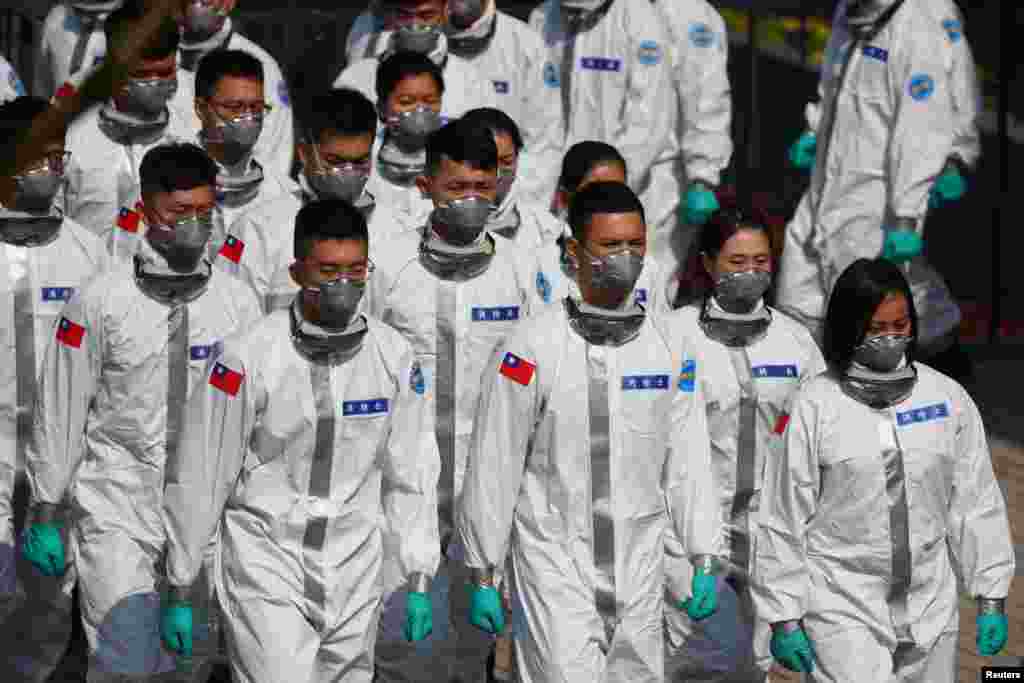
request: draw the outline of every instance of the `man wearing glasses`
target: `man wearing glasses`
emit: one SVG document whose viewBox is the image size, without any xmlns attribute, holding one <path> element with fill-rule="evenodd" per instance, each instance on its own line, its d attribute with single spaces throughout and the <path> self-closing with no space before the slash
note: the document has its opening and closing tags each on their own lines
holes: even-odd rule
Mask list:
<svg viewBox="0 0 1024 683">
<path fill-rule="evenodd" d="M 369 682 L 373 675 L 372 654 L 382 588 L 379 580 L 386 542 L 391 543 L 408 591 L 404 613 L 404 638 L 417 642 L 433 630 L 429 587 L 440 557 L 435 497 L 440 462 L 436 442 L 427 436 L 430 417 L 422 369 L 409 343 L 394 329 L 362 313 L 363 292 L 374 267 L 368 258 L 369 231 L 363 214 L 347 202 L 334 199 L 309 202 L 296 216 L 291 274 L 300 289 L 286 310 L 275 311 L 249 331 L 225 341 L 223 352 L 209 363 L 204 381 L 191 396 L 186 410 L 185 435 L 176 458 L 169 461 L 164 508 L 168 534 L 167 570 L 170 593 L 163 609 L 162 632 L 165 647 L 186 656 L 192 648 L 192 606 L 187 600 L 209 538 L 219 524 L 220 540 L 217 585 L 225 611 L 233 679 L 239 681 Z"/>
<path fill-rule="evenodd" d="M 166 462 L 173 462 L 182 434 L 184 404 L 193 387 L 202 382 L 208 359 L 215 355 L 224 338 L 249 327 L 262 315 L 257 302 L 242 282 L 211 265 L 206 253 L 215 198 L 216 167 L 201 149 L 188 143 L 154 147 L 141 161 L 140 171 L 145 237 L 133 258 L 91 281 L 70 297 L 57 323 L 42 366 L 27 464 L 33 516 L 24 538 L 22 553 L 43 575 L 61 575 L 70 567 L 77 575 L 84 631 L 89 645 L 89 682 L 137 680 L 173 670 L 173 660 L 161 649 L 159 631 L 160 596 L 157 590 L 166 536 L 161 512 Z"/>
</svg>

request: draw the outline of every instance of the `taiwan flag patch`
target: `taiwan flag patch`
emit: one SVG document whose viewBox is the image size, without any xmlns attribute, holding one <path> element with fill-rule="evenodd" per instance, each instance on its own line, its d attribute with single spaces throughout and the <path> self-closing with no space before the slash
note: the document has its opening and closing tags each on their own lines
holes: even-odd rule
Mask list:
<svg viewBox="0 0 1024 683">
<path fill-rule="evenodd" d="M 137 233 L 139 226 L 141 217 L 138 211 L 125 207 L 121 207 L 116 223 L 118 228 L 130 233 Z"/>
<path fill-rule="evenodd" d="M 228 235 L 218 254 L 237 264 L 241 261 L 245 246 L 243 241 L 231 235 Z"/>
<path fill-rule="evenodd" d="M 54 95 L 54 99 L 69 98 L 74 96 L 77 92 L 76 89 L 70 82 L 66 82 L 58 88 Z"/>
<path fill-rule="evenodd" d="M 80 348 L 85 335 L 86 329 L 82 326 L 70 321 L 66 317 L 62 317 L 57 327 L 56 338 L 60 343 L 72 348 Z"/>
<path fill-rule="evenodd" d="M 244 375 L 234 371 L 218 361 L 215 365 L 210 375 L 209 384 L 221 391 L 233 397 L 237 394 L 241 386 Z"/>
<path fill-rule="evenodd" d="M 529 386 L 537 366 L 509 352 L 505 354 L 503 361 L 499 370 L 500 374 L 524 386 Z"/>
<path fill-rule="evenodd" d="M 774 427 L 773 432 L 778 435 L 784 434 L 790 420 L 789 414 L 782 413 L 778 417 L 776 423 Z"/>
</svg>

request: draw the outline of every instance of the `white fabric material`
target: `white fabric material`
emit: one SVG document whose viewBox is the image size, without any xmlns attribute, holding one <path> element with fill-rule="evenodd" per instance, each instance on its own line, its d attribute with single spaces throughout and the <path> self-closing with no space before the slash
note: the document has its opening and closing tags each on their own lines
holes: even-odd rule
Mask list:
<svg viewBox="0 0 1024 683">
<path fill-rule="evenodd" d="M 443 65 L 442 71 L 445 88 L 442 99 L 441 115 L 448 120 L 460 117 L 468 111 L 480 107 L 498 107 L 498 102 L 492 84 L 471 64 L 465 60 L 454 55 L 448 55 Z M 357 90 L 363 94 L 373 103 L 377 104 L 376 85 L 376 73 L 379 62 L 379 58 L 365 58 L 352 63 L 341 72 L 333 83 L 333 88 L 348 88 Z"/>
<path fill-rule="evenodd" d="M 678 98 L 674 105 L 677 109 L 676 134 L 680 156 L 670 163 L 657 163 L 652 170 L 655 186 L 659 188 L 655 203 L 645 206 L 655 220 L 655 240 L 651 247 L 652 254 L 667 262 L 670 255 L 676 263 L 685 259 L 685 249 L 692 238 L 673 241 L 673 231 L 681 230 L 696 234 L 697 228 L 682 223 L 677 217 L 682 195 L 691 182 L 700 180 L 713 187 L 720 185 L 721 174 L 729 164 L 733 150 L 731 135 L 732 104 L 727 65 L 729 44 L 726 25 L 718 11 L 707 0 L 659 0 L 652 4 L 669 36 L 672 56 L 672 80 Z"/>
<path fill-rule="evenodd" d="M 0 56 L 0 104 L 17 98 L 26 94 L 26 90 L 21 80 L 12 65 L 2 56 Z"/>
<path fill-rule="evenodd" d="M 590 347 L 570 327 L 564 306 L 553 306 L 519 327 L 492 355 L 485 374 L 459 519 L 469 567 L 481 569 L 504 566 L 506 551 L 511 553 L 515 587 L 527 624 L 516 645 L 518 672 L 523 682 L 564 681 L 646 682 L 663 680 L 663 533 L 673 525 L 691 557 L 721 553 L 721 527 L 713 492 L 706 424 L 699 387 L 692 392 L 678 390 L 677 379 L 684 359 L 693 352 L 675 329 L 660 330 L 648 317 L 636 338 L 620 347 Z M 618 612 L 611 643 L 593 597 L 598 576 L 593 556 L 588 400 L 588 382 L 596 364 L 606 368 L 610 419 L 611 514 L 615 528 L 615 583 Z M 499 369 L 507 353 L 536 368 L 525 385 L 503 375 Z M 665 375 L 668 387 L 623 392 L 623 378 L 634 375 Z"/>
<path fill-rule="evenodd" d="M 673 83 L 672 58 L 663 20 L 651 3 L 616 0 L 595 26 L 576 36 L 568 121 L 563 110 L 562 154 L 582 140 L 597 140 L 613 145 L 627 160 L 630 187 L 638 193 L 646 208 L 649 235 L 653 235 L 656 226 L 667 220 L 678 199 L 678 182 L 670 172 L 654 174 L 655 165 L 665 164 L 672 169 L 679 154 L 677 135 L 677 98 Z M 545 66 L 545 86 L 561 94 L 560 76 L 567 43 L 567 34 L 562 20 L 559 0 L 547 0 L 531 12 L 530 26 L 540 33 L 548 52 L 548 62 Z"/>
<path fill-rule="evenodd" d="M 237 32 L 233 32 L 226 48 L 245 52 L 257 58 L 263 66 L 264 78 L 264 100 L 273 108 L 264 118 L 263 127 L 254 149 L 254 155 L 263 165 L 265 170 L 273 170 L 283 177 L 290 177 L 294 155 L 294 114 L 288 87 L 281 68 L 275 58 L 259 45 Z M 179 93 L 172 102 L 185 119 L 189 121 L 195 136 L 201 128 L 201 123 L 195 112 L 194 98 L 182 96 L 186 93 L 194 93 L 195 73 L 179 69 L 179 80 L 188 80 L 187 90 L 179 89 Z"/>
<path fill-rule="evenodd" d="M 88 37 L 80 69 L 73 74 L 70 69 L 75 47 L 83 31 L 83 24 L 78 13 L 60 2 L 54 4 L 45 18 L 36 51 L 33 78 L 33 95 L 48 99 L 67 81 L 80 86 L 86 77 L 102 64 L 106 55 L 106 41 L 102 23 L 97 24 Z"/>
<path fill-rule="evenodd" d="M 519 227 L 512 240 L 519 248 L 528 251 L 533 251 L 545 245 L 553 244 L 563 232 L 563 224 L 546 206 L 536 203 L 525 197 L 525 191 L 520 182 L 521 176 L 517 176 L 508 195 L 489 223 L 499 224 L 513 212 L 519 212 Z"/>
<path fill-rule="evenodd" d="M 767 462 L 762 493 L 752 589 L 759 615 L 772 623 L 802 618 L 813 642 L 862 629 L 882 648 L 895 649 L 897 638 L 888 600 L 893 549 L 880 427 L 894 433 L 903 454 L 912 568 L 906 615 L 913 641 L 927 650 L 945 630 L 956 630 L 959 603 L 957 573 L 961 576 L 968 596 L 1005 598 L 1015 567 L 1005 502 L 994 475 L 982 421 L 974 403 L 958 383 L 917 362 L 918 382 L 908 398 L 889 409 L 873 410 L 845 394 L 834 377 L 826 373 L 811 381 L 795 396 L 783 453 Z M 819 648 L 818 659 L 824 670 L 840 665 Z M 874 673 L 865 660 L 861 678 Z M 859 662 L 845 649 L 840 658 Z"/>
<path fill-rule="evenodd" d="M 133 267 L 126 263 L 93 280 L 72 298 L 61 315 L 84 330 L 79 348 L 59 342 L 49 344 L 41 375 L 32 446 L 27 451 L 27 468 L 33 501 L 58 505 L 67 496 L 76 518 L 69 531 L 69 556 L 78 578 L 83 623 L 90 650 L 90 670 L 131 675 L 151 674 L 171 670 L 172 660 L 160 645 L 158 584 L 165 532 L 161 516 L 168 416 L 168 377 L 171 308 L 144 295 L 136 284 Z M 188 304 L 188 391 L 205 378 L 206 357 L 216 343 L 256 322 L 260 315 L 258 304 L 242 283 L 214 268 L 207 291 Z"/>
<path fill-rule="evenodd" d="M 21 565 L 13 522 L 12 498 L 17 471 L 23 470 L 30 432 L 18 434 L 17 414 L 31 414 L 33 407 L 24 403 L 26 397 L 18 395 L 17 378 L 20 364 L 30 360 L 16 356 L 19 324 L 24 324 L 28 314 L 32 326 L 35 368 L 19 370 L 38 377 L 46 351 L 53 337 L 56 323 L 67 298 L 108 266 L 107 254 L 99 239 L 69 219 L 65 219 L 56 238 L 46 245 L 31 248 L 0 244 L 0 425 L 0 605 L 7 605 L 0 618 L 13 637 L 0 641 L 0 678 L 7 680 L 44 681 L 52 674 L 67 648 L 71 626 L 71 599 L 59 590 L 59 579 L 42 579 L 37 571 L 20 571 L 22 580 L 16 593 L 16 562 Z M 31 311 L 17 311 L 16 296 L 21 290 L 28 294 Z M 14 609 L 7 621 L 2 620 L 8 609 Z"/>
<path fill-rule="evenodd" d="M 437 364 L 439 290 L 445 289 L 455 302 L 454 350 L 454 501 L 459 499 L 467 465 L 469 445 L 483 374 L 495 345 L 505 339 L 538 305 L 532 284 L 532 260 L 510 241 L 494 236 L 495 254 L 487 269 L 475 278 L 461 281 L 442 280 L 426 269 L 419 258 L 421 231 L 401 234 L 381 243 L 371 243 L 371 256 L 376 266 L 366 297 L 368 314 L 396 328 L 411 344 L 423 369 L 432 417 L 435 413 L 435 372 Z M 454 649 L 454 662 L 446 663 L 466 680 L 480 680 L 489 651 L 488 642 L 468 621 L 468 605 L 461 599 L 467 590 L 464 572 L 448 568 L 450 602 L 442 608 L 449 625 L 449 642 L 441 645 L 436 639 L 418 648 L 399 638 L 389 638 L 390 668 L 411 680 L 429 680 L 431 656 L 445 656 Z M 516 309 L 515 319 L 503 315 L 502 319 L 474 320 L 474 311 L 481 309 Z M 396 573 L 391 560 L 385 557 L 384 580 L 386 590 L 396 586 Z M 449 562 L 462 562 L 449 547 Z M 446 527 L 453 520 L 441 520 Z"/>
<path fill-rule="evenodd" d="M 216 586 L 226 609 L 232 664 L 238 681 L 319 680 L 370 681 L 381 587 L 378 579 L 387 535 L 403 575 L 434 576 L 440 556 L 435 509 L 439 464 L 437 446 L 429 434 L 430 412 L 427 398 L 413 389 L 415 354 L 397 332 L 371 318 L 359 352 L 348 361 L 325 369 L 335 425 L 332 450 L 325 456 L 318 448 L 319 403 L 314 387 L 316 367 L 298 353 L 291 336 L 290 311 L 276 311 L 249 332 L 228 340 L 217 362 L 244 377 L 234 397 L 213 386 L 214 376 L 194 392 L 186 410 L 186 433 L 176 462 L 169 462 L 164 508 L 168 537 L 168 581 L 175 586 L 190 586 L 199 574 L 207 541 L 219 526 L 222 540 L 216 562 Z M 312 549 L 303 541 L 310 522 L 319 516 L 328 519 L 324 547 Z M 329 491 L 314 496 L 314 457 L 329 457 Z M 351 414 L 351 404 L 386 402 L 386 409 L 369 414 Z M 312 582 L 324 591 L 322 597 L 308 588 Z M 318 561 L 297 560 L 314 551 Z M 212 362 L 206 373 L 218 372 Z"/>
<path fill-rule="evenodd" d="M 236 264 L 231 262 L 221 253 L 216 264 L 234 272 L 252 289 L 266 313 L 288 306 L 299 288 L 290 276 L 289 267 L 294 261 L 294 240 L 295 218 L 305 202 L 300 192 L 288 192 L 268 201 L 252 205 L 228 226 L 227 234 L 242 242 L 241 260 Z M 387 205 L 378 201 L 368 222 L 371 250 L 375 244 L 406 230 Z"/>
<path fill-rule="evenodd" d="M 883 644 L 867 629 L 856 629 L 830 633 L 826 636 L 819 636 L 808 626 L 808 634 L 814 645 L 817 658 L 815 670 L 805 678 L 811 683 L 841 683 L 853 680 L 868 680 L 883 683 L 954 683 L 959 679 L 958 660 L 958 635 L 955 630 L 943 632 L 935 642 L 926 647 L 916 646 L 905 652 L 893 650 Z"/>
<path fill-rule="evenodd" d="M 824 359 L 810 334 L 797 322 L 777 311 L 772 310 L 772 322 L 763 338 L 745 348 L 758 398 L 757 436 L 754 468 L 755 492 L 750 502 L 747 524 L 744 528 L 734 528 L 730 517 L 737 486 L 741 388 L 729 348 L 707 336 L 699 326 L 700 306 L 687 306 L 669 314 L 692 345 L 707 416 L 715 491 L 722 517 L 725 521 L 723 543 L 728 550 L 731 546 L 730 533 L 739 533 L 751 540 L 756 536 L 755 519 L 766 461 L 776 457 L 784 447 L 784 437 L 777 431 L 781 420 L 788 416 L 792 399 L 798 388 L 825 370 Z M 693 570 L 673 532 L 666 534 L 666 575 L 671 601 L 675 604 L 689 597 Z M 701 623 L 695 629 L 681 610 L 667 608 L 668 659 L 685 656 L 690 634 L 696 629 L 702 641 L 714 641 L 716 630 Z M 734 618 L 763 637 L 768 633 L 766 622 L 754 618 L 749 596 L 744 595 L 734 601 Z M 718 670 L 729 670 L 731 657 L 723 660 L 710 651 L 706 663 L 691 654 L 686 668 L 693 675 L 703 671 L 707 676 Z M 760 659 L 764 665 L 768 642 L 756 643 L 761 648 Z M 752 651 L 735 653 L 750 660 Z M 722 614 L 720 621 L 729 618 Z"/>
<path fill-rule="evenodd" d="M 146 152 L 158 145 L 173 142 L 195 142 L 195 132 L 186 119 L 179 116 L 174 107 L 168 107 L 169 119 L 163 135 L 151 143 L 123 145 L 110 139 L 99 127 L 100 105 L 95 105 L 73 121 L 67 133 L 66 148 L 72 155 L 65 172 L 66 182 L 64 188 L 65 214 L 108 243 L 112 240 L 120 208 L 132 209 L 141 197 L 139 167 Z M 179 79 L 179 93 L 189 89 Z"/>
<path fill-rule="evenodd" d="M 374 196 L 378 206 L 385 206 L 399 224 L 401 231 L 417 229 L 425 224 L 433 208 L 433 202 L 421 192 L 413 181 L 407 185 L 395 183 L 381 175 L 377 162 L 380 148 L 379 134 L 378 141 L 375 145 L 373 156 L 374 163 L 365 190 Z"/>
<path fill-rule="evenodd" d="M 808 123 L 818 134 L 818 151 L 810 185 L 787 228 L 778 284 L 778 306 L 812 329 L 823 320 L 827 296 L 841 272 L 857 258 L 879 256 L 884 238 L 882 228 L 896 218 L 914 219 L 922 231 L 930 187 L 950 156 L 956 155 L 972 166 L 980 151 L 976 125 L 978 85 L 965 35 L 953 40 L 943 21 L 962 21 L 953 1 L 945 0 L 933 3 L 905 2 L 872 40 L 856 42 L 845 20 L 845 2 L 838 6 L 819 84 L 820 107 L 809 107 Z M 840 77 L 849 58 L 845 82 L 840 91 Z"/>
</svg>

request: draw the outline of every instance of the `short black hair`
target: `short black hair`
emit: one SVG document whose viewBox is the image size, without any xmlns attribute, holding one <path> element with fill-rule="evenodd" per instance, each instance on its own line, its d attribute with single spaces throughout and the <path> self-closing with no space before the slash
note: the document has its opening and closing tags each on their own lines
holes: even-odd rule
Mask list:
<svg viewBox="0 0 1024 683">
<path fill-rule="evenodd" d="M 17 146 L 28 142 L 33 120 L 48 109 L 49 103 L 40 97 L 23 96 L 0 105 L 0 158 L 4 159 L 5 169 L 14 162 Z"/>
<path fill-rule="evenodd" d="M 352 89 L 342 88 L 316 93 L 300 103 L 305 142 L 312 144 L 321 143 L 325 134 L 347 137 L 361 136 L 368 134 L 375 138 L 378 122 L 377 113 L 372 102 L 360 92 Z"/>
<path fill-rule="evenodd" d="M 126 0 L 124 4 L 108 16 L 104 23 L 104 32 L 109 53 L 113 46 L 123 46 L 130 42 L 133 35 L 137 33 L 140 21 L 151 11 L 164 11 L 151 0 Z M 177 53 L 180 41 L 180 35 L 178 26 L 171 14 L 167 13 L 163 17 L 157 30 L 144 46 L 141 55 L 142 59 L 149 60 L 163 59 Z"/>
<path fill-rule="evenodd" d="M 517 155 L 522 149 L 524 144 L 518 127 L 514 120 L 506 113 L 498 109 L 486 107 L 471 110 L 462 116 L 462 121 L 485 127 L 495 136 L 501 134 L 507 135 L 512 139 Z"/>
<path fill-rule="evenodd" d="M 442 69 L 427 57 L 419 53 L 408 51 L 399 51 L 390 55 L 378 64 L 375 80 L 375 88 L 378 109 L 383 110 L 386 101 L 398 84 L 404 79 L 429 73 L 437 85 L 441 94 L 445 92 L 445 85 Z"/>
<path fill-rule="evenodd" d="M 879 306 L 886 297 L 893 294 L 901 294 L 906 298 L 911 324 L 911 343 L 906 356 L 912 360 L 915 350 L 918 331 L 918 317 L 909 285 L 901 269 L 887 260 L 862 258 L 855 261 L 840 275 L 833 288 L 828 302 L 823 339 L 823 354 L 831 369 L 836 372 L 845 372 L 852 361 L 855 349 L 863 342 L 871 320 Z"/>
<path fill-rule="evenodd" d="M 347 201 L 336 199 L 325 199 L 310 202 L 300 209 L 295 220 L 294 243 L 294 258 L 298 261 L 304 260 L 311 253 L 314 243 L 329 240 L 356 240 L 368 245 L 369 233 L 364 214 Z"/>
<path fill-rule="evenodd" d="M 254 56 L 246 52 L 238 50 L 217 49 L 207 54 L 200 59 L 196 72 L 195 83 L 195 96 L 207 99 L 213 95 L 220 81 L 225 77 L 232 77 L 250 79 L 264 82 L 264 72 L 262 63 Z"/>
<path fill-rule="evenodd" d="M 143 156 L 140 166 L 140 178 L 141 192 L 144 197 L 159 193 L 166 193 L 183 190 L 189 190 L 204 186 L 216 186 L 217 168 L 215 164 L 203 149 L 191 143 L 173 143 L 155 146 Z"/>
<path fill-rule="evenodd" d="M 562 168 L 558 183 L 558 188 L 570 192 L 574 192 L 593 169 L 602 164 L 618 164 L 623 168 L 624 172 L 628 172 L 627 163 L 619 151 L 613 146 L 603 142 L 589 140 L 576 143 L 568 150 L 563 159 Z"/>
<path fill-rule="evenodd" d="M 468 123 L 461 119 L 457 119 L 450 122 L 428 136 L 426 144 L 426 160 L 427 172 L 432 175 L 437 174 L 444 158 L 480 170 L 497 169 L 497 148 L 493 135 L 489 129 Z"/>
<path fill-rule="evenodd" d="M 625 184 L 612 181 L 600 181 L 588 185 L 574 196 L 569 209 L 569 222 L 574 238 L 580 242 L 584 241 L 592 217 L 597 214 L 639 213 L 642 221 L 647 224 L 643 205 L 635 193 Z"/>
</svg>

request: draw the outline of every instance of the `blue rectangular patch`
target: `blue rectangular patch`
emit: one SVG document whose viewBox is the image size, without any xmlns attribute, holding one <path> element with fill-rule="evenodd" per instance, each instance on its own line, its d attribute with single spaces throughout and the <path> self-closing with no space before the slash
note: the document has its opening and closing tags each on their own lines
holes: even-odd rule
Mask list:
<svg viewBox="0 0 1024 683">
<path fill-rule="evenodd" d="M 42 302 L 54 302 L 58 301 L 65 302 L 70 300 L 75 291 L 74 287 L 42 287 L 41 292 Z"/>
<path fill-rule="evenodd" d="M 342 405 L 343 409 L 343 416 L 356 416 L 363 415 L 384 414 L 388 413 L 389 407 L 389 399 L 385 398 L 379 398 L 375 399 L 370 399 L 354 401 L 344 401 Z"/>
<path fill-rule="evenodd" d="M 939 419 L 949 418 L 948 407 L 946 403 L 941 403 L 914 409 L 896 414 L 898 426 L 904 426 L 916 423 L 923 423 Z"/>
<path fill-rule="evenodd" d="M 641 390 L 667 390 L 669 386 L 669 375 L 633 375 L 622 377 L 622 391 Z"/>
<path fill-rule="evenodd" d="M 796 365 L 789 365 L 765 365 L 753 367 L 751 371 L 755 378 L 798 378 L 798 369 Z"/>
<path fill-rule="evenodd" d="M 678 380 L 678 387 L 681 392 L 688 393 L 692 393 L 695 391 L 696 379 L 696 360 L 689 359 L 684 362 L 681 368 Z"/>
<path fill-rule="evenodd" d="M 510 90 L 510 85 L 508 81 L 495 80 L 492 81 L 496 94 L 505 95 L 509 94 Z"/>
<path fill-rule="evenodd" d="M 221 342 L 215 342 L 208 345 L 196 345 L 190 346 L 190 359 L 193 361 L 204 361 L 209 359 L 209 358 L 217 356 L 221 347 Z"/>
<path fill-rule="evenodd" d="M 637 288 L 634 293 L 634 300 L 636 304 L 641 305 L 646 303 L 648 299 L 647 289 L 643 288 Z"/>
<path fill-rule="evenodd" d="M 474 322 L 507 321 L 519 321 L 520 306 L 500 306 L 498 307 L 473 307 L 471 315 Z"/>
<path fill-rule="evenodd" d="M 865 46 L 863 49 L 864 56 L 886 63 L 887 63 L 889 54 L 885 49 L 873 46 Z"/>
<path fill-rule="evenodd" d="M 581 57 L 580 62 L 581 69 L 590 70 L 612 72 L 617 72 L 621 70 L 622 60 L 617 58 L 595 57 Z"/>
</svg>

